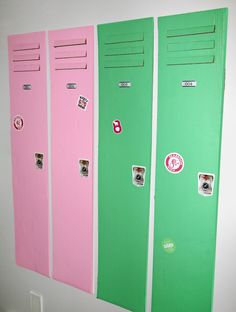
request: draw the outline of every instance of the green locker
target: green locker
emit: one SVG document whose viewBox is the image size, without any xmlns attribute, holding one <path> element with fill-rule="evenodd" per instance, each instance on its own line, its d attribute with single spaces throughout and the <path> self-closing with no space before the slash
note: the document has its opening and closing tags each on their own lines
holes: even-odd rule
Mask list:
<svg viewBox="0 0 236 312">
<path fill-rule="evenodd" d="M 98 298 L 111 302 L 133 311 L 145 311 L 148 246 L 148 235 L 150 192 L 151 140 L 152 124 L 153 60 L 153 34 L 154 22 L 152 17 L 144 19 L 98 25 L 99 57 L 99 154 L 98 225 L 99 229 L 98 263 Z"/>
<path fill-rule="evenodd" d="M 227 9 L 218 9 L 209 11 L 159 18 L 158 24 L 159 34 L 159 67 L 158 106 L 157 158 L 155 202 L 154 266 L 153 273 L 153 289 L 152 312 L 210 312 L 212 308 L 217 217 L 221 138 L 225 69 L 225 62 L 227 27 Z"/>
</svg>

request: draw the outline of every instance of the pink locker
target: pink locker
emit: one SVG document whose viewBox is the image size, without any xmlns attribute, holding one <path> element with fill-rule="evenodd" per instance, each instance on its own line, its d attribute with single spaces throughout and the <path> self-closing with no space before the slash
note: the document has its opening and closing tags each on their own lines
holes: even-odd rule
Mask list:
<svg viewBox="0 0 236 312">
<path fill-rule="evenodd" d="M 9 60 L 10 82 L 11 124 L 12 157 L 13 175 L 13 190 L 15 225 L 15 238 L 16 260 L 17 264 L 45 275 L 49 276 L 49 220 L 48 197 L 48 167 L 47 112 L 47 88 L 46 55 L 45 32 L 9 36 Z"/>
<path fill-rule="evenodd" d="M 53 277 L 56 279 L 91 293 L 93 289 L 93 118 L 94 44 L 93 26 L 54 31 L 49 31 L 50 59 L 51 85 L 52 144 L 52 194 L 53 216 Z"/>
</svg>

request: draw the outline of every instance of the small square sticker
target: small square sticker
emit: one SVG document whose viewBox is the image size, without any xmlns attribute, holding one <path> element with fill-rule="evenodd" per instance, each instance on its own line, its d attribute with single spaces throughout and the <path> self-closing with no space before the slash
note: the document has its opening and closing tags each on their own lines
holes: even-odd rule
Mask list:
<svg viewBox="0 0 236 312">
<path fill-rule="evenodd" d="M 78 103 L 78 107 L 79 107 L 84 110 L 86 110 L 89 100 L 85 97 L 83 96 L 79 96 Z"/>
</svg>

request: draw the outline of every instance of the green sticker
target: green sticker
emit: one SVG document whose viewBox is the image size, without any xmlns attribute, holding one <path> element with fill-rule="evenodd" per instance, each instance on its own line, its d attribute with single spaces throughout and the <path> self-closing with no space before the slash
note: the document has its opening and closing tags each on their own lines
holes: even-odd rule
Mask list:
<svg viewBox="0 0 236 312">
<path fill-rule="evenodd" d="M 169 239 L 165 239 L 162 243 L 162 246 L 165 252 L 170 253 L 171 253 L 175 252 L 176 248 L 175 242 L 173 240 Z"/>
</svg>

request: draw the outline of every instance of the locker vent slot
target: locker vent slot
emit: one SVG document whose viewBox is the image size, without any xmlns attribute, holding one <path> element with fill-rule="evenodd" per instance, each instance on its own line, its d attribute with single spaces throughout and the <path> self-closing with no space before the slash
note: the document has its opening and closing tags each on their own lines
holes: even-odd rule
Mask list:
<svg viewBox="0 0 236 312">
<path fill-rule="evenodd" d="M 40 71 L 40 65 L 38 64 L 14 64 L 13 69 L 14 72 L 35 72 Z"/>
<path fill-rule="evenodd" d="M 133 42 L 144 41 L 144 34 L 142 33 L 134 33 L 128 34 L 124 33 L 126 34 L 117 34 L 108 36 L 105 42 L 105 44 L 113 44 L 129 42 Z"/>
<path fill-rule="evenodd" d="M 215 25 L 212 25 L 208 26 L 203 26 L 180 29 L 177 29 L 167 30 L 167 37 L 175 37 L 186 36 L 204 34 L 215 33 Z"/>
<path fill-rule="evenodd" d="M 87 55 L 87 51 L 85 50 L 81 51 L 77 50 L 79 51 L 66 51 L 60 52 L 62 51 L 56 51 L 55 55 L 55 59 L 62 59 L 77 58 L 86 57 Z"/>
<path fill-rule="evenodd" d="M 214 56 L 190 56 L 188 57 L 169 57 L 167 60 L 167 65 L 183 65 L 200 64 L 207 64 L 214 63 Z"/>
<path fill-rule="evenodd" d="M 145 52 L 144 47 L 144 33 L 128 33 L 126 34 L 112 34 L 106 38 L 104 45 L 104 68 L 113 68 L 144 67 L 144 56 Z"/>
<path fill-rule="evenodd" d="M 13 57 L 13 62 L 28 61 L 40 60 L 40 54 L 14 54 Z"/>
<path fill-rule="evenodd" d="M 58 40 L 54 42 L 54 46 L 55 48 L 72 46 L 83 45 L 87 44 L 87 38 L 79 38 L 81 39 L 77 39 L 63 40 Z"/>
<path fill-rule="evenodd" d="M 55 64 L 55 70 L 74 70 L 83 69 L 87 69 L 87 63 L 82 62 L 80 63 L 61 63 Z"/>
<path fill-rule="evenodd" d="M 124 46 L 122 47 L 115 47 L 117 48 L 111 47 L 113 48 L 107 47 L 105 50 L 105 56 L 120 55 L 140 54 L 144 54 L 144 47 L 142 46 Z"/>
<path fill-rule="evenodd" d="M 202 41 L 188 42 L 172 43 L 168 44 L 168 50 L 169 52 L 186 51 L 199 50 L 214 49 L 215 47 L 215 41 L 211 40 L 213 41 Z"/>
<path fill-rule="evenodd" d="M 87 53 L 88 53 L 86 49 L 87 42 L 87 38 L 76 38 L 78 39 L 62 40 L 58 40 L 54 42 L 54 69 L 57 70 L 78 70 L 82 69 L 86 70 L 87 68 L 87 61 L 86 63 Z M 86 61 L 84 62 L 75 62 L 82 58 Z M 63 63 L 63 60 L 65 60 L 65 63 Z M 81 45 L 81 50 L 80 48 Z"/>
<path fill-rule="evenodd" d="M 144 60 L 142 59 L 132 59 L 128 60 L 105 60 L 104 68 L 115 68 L 132 67 L 143 67 L 144 65 Z"/>
<path fill-rule="evenodd" d="M 30 50 L 40 49 L 40 44 L 38 43 L 26 43 L 24 44 L 18 44 L 13 47 L 13 51 L 17 51 Z"/>
</svg>

